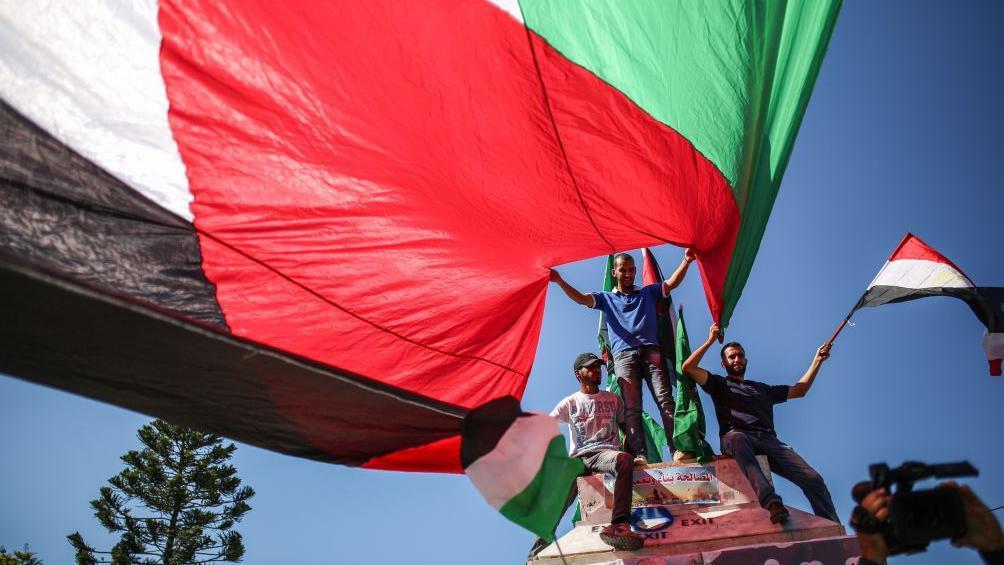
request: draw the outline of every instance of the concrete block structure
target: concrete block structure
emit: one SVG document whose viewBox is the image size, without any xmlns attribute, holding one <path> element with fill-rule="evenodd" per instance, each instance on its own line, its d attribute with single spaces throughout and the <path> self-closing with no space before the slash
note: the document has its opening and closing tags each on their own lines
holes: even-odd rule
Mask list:
<svg viewBox="0 0 1004 565">
<path fill-rule="evenodd" d="M 709 463 L 661 463 L 635 469 L 632 508 L 632 528 L 645 537 L 645 548 L 634 552 L 616 552 L 600 540 L 597 532 L 610 521 L 612 502 L 612 481 L 600 474 L 578 478 L 581 519 L 572 530 L 538 554 L 530 565 L 616 563 L 644 565 L 758 564 L 783 565 L 787 563 L 853 564 L 859 553 L 856 537 L 847 535 L 842 525 L 788 506 L 791 517 L 783 524 L 771 524 L 768 512 L 760 507 L 751 486 L 732 458 L 720 457 Z M 767 476 L 771 476 L 765 457 L 760 456 L 759 461 Z"/>
</svg>

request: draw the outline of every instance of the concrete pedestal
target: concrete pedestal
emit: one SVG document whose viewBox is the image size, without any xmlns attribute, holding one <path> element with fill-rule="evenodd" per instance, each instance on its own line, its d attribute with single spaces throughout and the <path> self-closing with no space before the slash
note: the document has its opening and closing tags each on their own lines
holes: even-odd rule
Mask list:
<svg viewBox="0 0 1004 565">
<path fill-rule="evenodd" d="M 615 552 L 600 540 L 598 533 L 610 520 L 612 501 L 611 482 L 599 474 L 578 479 L 582 517 L 573 530 L 542 551 L 531 564 L 538 565 L 562 563 L 562 556 L 570 564 L 603 563 L 687 564 L 722 563 L 764 563 L 773 558 L 778 563 L 822 562 L 843 564 L 847 558 L 859 555 L 856 538 L 846 535 L 843 527 L 839 524 L 790 507 L 791 517 L 782 525 L 771 524 L 768 512 L 760 507 L 748 481 L 732 459 L 722 457 L 708 464 L 684 463 L 661 463 L 636 470 L 633 498 L 633 508 L 646 508 L 637 512 L 631 526 L 645 537 L 645 548 L 634 552 Z M 770 476 L 765 458 L 759 458 L 766 475 Z"/>
</svg>

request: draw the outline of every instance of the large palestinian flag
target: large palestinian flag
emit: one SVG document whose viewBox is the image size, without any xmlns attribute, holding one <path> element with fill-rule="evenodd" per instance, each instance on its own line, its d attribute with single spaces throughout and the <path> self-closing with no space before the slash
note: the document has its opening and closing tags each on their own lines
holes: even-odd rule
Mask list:
<svg viewBox="0 0 1004 565">
<path fill-rule="evenodd" d="M 530 0 L 500 6 L 482 0 L 325 2 L 65 0 L 0 4 L 3 56 L 0 60 L 0 269 L 3 311 L 1 371 L 295 455 L 374 468 L 460 472 L 460 432 L 466 412 L 493 399 L 522 396 L 540 330 L 549 267 L 616 251 L 668 242 L 697 249 L 711 312 L 726 324 L 750 270 L 835 20 L 840 2 L 683 1 L 581 2 Z"/>
<path fill-rule="evenodd" d="M 950 296 L 964 301 L 986 327 L 982 345 L 988 358 L 990 375 L 1001 376 L 1001 361 L 1004 356 L 1004 287 L 977 287 L 954 263 L 922 241 L 919 237 L 908 233 L 900 243 L 872 281 L 848 318 L 859 308 L 906 301 L 929 296 Z"/>
</svg>

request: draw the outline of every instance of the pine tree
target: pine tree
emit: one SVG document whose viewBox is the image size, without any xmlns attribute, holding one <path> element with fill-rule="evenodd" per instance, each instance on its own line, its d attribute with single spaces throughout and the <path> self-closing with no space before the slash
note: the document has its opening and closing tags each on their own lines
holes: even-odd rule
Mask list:
<svg viewBox="0 0 1004 565">
<path fill-rule="evenodd" d="M 14 554 L 9 554 L 4 546 L 0 546 L 0 565 L 43 565 L 43 563 L 34 553 L 29 550 L 28 544 L 25 544 L 22 550 L 15 550 Z"/>
<path fill-rule="evenodd" d="M 137 563 L 171 565 L 218 562 L 241 562 L 245 551 L 241 535 L 234 528 L 251 508 L 246 502 L 255 494 L 250 486 L 242 486 L 235 467 L 228 463 L 236 448 L 235 444 L 224 445 L 221 436 L 196 431 L 156 419 L 137 432 L 144 449 L 130 451 L 121 458 L 127 467 L 108 481 L 110 485 L 101 488 L 99 498 L 90 502 L 96 517 L 109 532 L 119 534 L 119 542 L 108 551 L 97 551 L 86 543 L 78 531 L 67 536 L 76 553 L 76 564 L 81 565 L 108 563 L 122 565 Z"/>
</svg>

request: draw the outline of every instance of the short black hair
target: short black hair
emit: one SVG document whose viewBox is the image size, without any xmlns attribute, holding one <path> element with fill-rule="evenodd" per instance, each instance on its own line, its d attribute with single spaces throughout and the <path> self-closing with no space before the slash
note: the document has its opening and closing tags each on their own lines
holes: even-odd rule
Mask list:
<svg viewBox="0 0 1004 565">
<path fill-rule="evenodd" d="M 721 360 L 724 361 L 725 359 L 725 353 L 728 348 L 733 347 L 737 347 L 742 350 L 745 355 L 745 349 L 741 343 L 733 341 L 734 342 L 729 342 L 724 345 L 721 350 L 720 353 Z"/>
<path fill-rule="evenodd" d="M 615 265 L 619 261 L 623 262 L 624 261 L 628 261 L 632 263 L 635 263 L 633 256 L 627 253 L 619 253 L 615 255 L 613 260 Z"/>
</svg>

